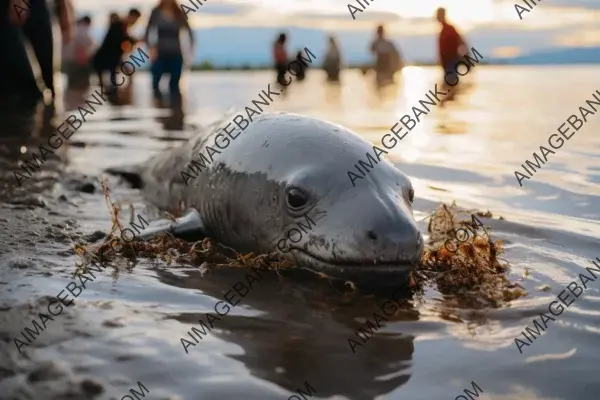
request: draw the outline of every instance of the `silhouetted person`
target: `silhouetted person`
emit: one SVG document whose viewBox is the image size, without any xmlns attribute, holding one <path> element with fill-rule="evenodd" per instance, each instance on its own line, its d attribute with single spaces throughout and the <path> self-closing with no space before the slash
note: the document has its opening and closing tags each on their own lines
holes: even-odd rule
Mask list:
<svg viewBox="0 0 600 400">
<path fill-rule="evenodd" d="M 47 88 L 53 102 L 56 94 L 54 82 L 54 75 L 58 67 L 59 58 L 55 54 L 59 52 L 60 46 L 56 46 L 53 34 L 53 26 L 55 22 L 55 13 L 58 14 L 62 35 L 63 42 L 67 43 L 71 40 L 72 32 L 72 5 L 70 0 L 58 0 L 54 1 L 55 9 L 50 9 L 46 0 L 3 0 L 0 4 L 0 53 L 2 57 L 0 64 L 0 93 L 10 99 L 10 105 L 29 107 L 35 105 L 42 97 Z M 28 40 L 32 47 L 37 61 L 36 65 L 31 65 L 26 49 L 24 38 Z M 37 79 L 37 70 L 41 73 L 42 82 Z"/>
<path fill-rule="evenodd" d="M 300 81 L 304 80 L 306 76 L 306 72 L 308 65 L 303 59 L 302 50 L 299 50 L 296 55 L 294 63 L 290 63 L 288 69 L 293 71 L 296 75 L 295 76 L 296 80 Z"/>
<path fill-rule="evenodd" d="M 339 47 L 335 38 L 332 35 L 329 39 L 328 47 L 325 54 L 323 68 L 327 75 L 327 81 L 334 82 L 339 82 L 340 78 L 341 62 L 341 53 Z"/>
<path fill-rule="evenodd" d="M 389 83 L 393 83 L 393 77 L 395 73 L 402 68 L 402 62 L 400 54 L 395 45 L 385 37 L 385 31 L 383 25 L 378 25 L 376 34 L 377 38 L 372 42 L 371 51 L 375 56 L 375 61 L 374 66 L 376 73 L 376 81 L 378 85 L 384 85 Z"/>
<path fill-rule="evenodd" d="M 109 27 L 114 23 L 119 21 L 120 18 L 118 14 L 114 12 L 111 12 L 109 15 Z"/>
<path fill-rule="evenodd" d="M 150 49 L 150 54 L 152 61 L 151 71 L 152 75 L 152 87 L 155 100 L 162 101 L 162 95 L 160 91 L 160 81 L 165 72 L 170 76 L 169 87 L 171 102 L 179 102 L 181 97 L 179 84 L 183 69 L 183 54 L 179 38 L 181 30 L 185 29 L 189 34 L 192 47 L 194 49 L 194 35 L 185 15 L 175 0 L 161 0 L 158 6 L 153 9 L 150 16 L 144 38 Z M 154 29 L 156 30 L 156 39 L 152 45 L 148 40 L 150 32 Z"/>
<path fill-rule="evenodd" d="M 137 9 L 132 8 L 123 20 L 119 19 L 115 20 L 111 13 L 110 26 L 100 47 L 94 56 L 92 63 L 98 77 L 100 86 L 104 88 L 103 74 L 106 70 L 110 72 L 110 80 L 112 84 L 116 86 L 116 70 L 126 49 L 132 46 L 137 42 L 135 38 L 131 37 L 127 30 L 136 23 L 141 14 Z"/>
<path fill-rule="evenodd" d="M 288 59 L 286 50 L 285 45 L 287 38 L 285 33 L 281 33 L 276 41 L 273 46 L 273 56 L 275 64 L 275 68 L 277 73 L 277 81 L 281 86 L 286 86 L 285 75 L 287 68 Z"/>
<path fill-rule="evenodd" d="M 465 53 L 465 48 L 466 46 L 461 36 L 454 27 L 454 26 L 446 22 L 446 10 L 443 8 L 438 8 L 436 14 L 436 19 L 441 25 L 441 30 L 439 36 L 438 46 L 439 62 L 444 71 L 444 76 L 450 71 L 454 70 L 455 65 Z M 456 93 L 454 90 L 447 99 L 446 97 L 444 100 L 451 100 Z M 457 79 L 450 77 L 450 83 Z M 444 80 L 444 88 L 448 86 Z"/>
</svg>

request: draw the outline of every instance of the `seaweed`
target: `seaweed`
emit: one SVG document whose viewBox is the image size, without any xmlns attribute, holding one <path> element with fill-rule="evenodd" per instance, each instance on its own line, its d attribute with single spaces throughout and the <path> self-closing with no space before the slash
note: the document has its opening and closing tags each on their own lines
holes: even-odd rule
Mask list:
<svg viewBox="0 0 600 400">
<path fill-rule="evenodd" d="M 411 285 L 416 289 L 422 291 L 425 286 L 433 283 L 442 294 L 453 296 L 459 300 L 475 300 L 486 305 L 497 307 L 506 302 L 525 296 L 526 292 L 519 282 L 511 282 L 507 276 L 510 269 L 509 263 L 500 257 L 504 253 L 503 242 L 499 240 L 491 240 L 491 227 L 484 227 L 481 237 L 478 230 L 474 231 L 469 220 L 458 220 L 457 216 L 461 214 L 476 215 L 491 218 L 492 213 L 470 212 L 466 210 L 459 210 L 454 203 L 450 205 L 442 204 L 430 214 L 430 221 L 428 226 L 429 240 L 428 247 L 424 252 L 420 265 L 411 273 Z M 455 238 L 458 228 L 471 233 L 466 239 L 452 249 L 448 249 L 447 240 Z"/>
<path fill-rule="evenodd" d="M 430 214 L 428 227 L 429 241 L 419 264 L 410 275 L 410 285 L 420 295 L 428 285 L 435 286 L 439 292 L 458 300 L 469 300 L 487 306 L 499 307 L 502 303 L 527 295 L 524 289 L 518 282 L 511 282 L 507 276 L 511 266 L 504 259 L 500 258 L 504 251 L 502 240 L 493 241 L 490 236 L 491 228 L 484 229 L 484 234 L 480 236 L 468 220 L 458 220 L 458 214 L 471 214 L 465 210 L 459 210 L 454 203 L 450 205 L 442 204 Z M 192 243 L 176 238 L 168 233 L 155 237 L 148 241 L 138 240 L 125 241 L 115 233 L 123 234 L 123 228 L 118 218 L 121 208 L 111 200 L 110 193 L 105 181 L 101 182 L 107 204 L 112 220 L 112 226 L 108 235 L 100 245 L 76 244 L 75 251 L 84 261 L 77 266 L 75 274 L 87 271 L 87 266 L 91 261 L 103 262 L 113 260 L 118 257 L 134 260 L 138 257 L 163 260 L 170 267 L 174 262 L 197 265 L 203 268 L 241 268 L 256 267 L 277 271 L 294 267 L 294 263 L 283 259 L 275 252 L 267 254 L 240 253 L 209 238 Z M 473 234 L 456 246 L 454 251 L 449 251 L 444 243 L 456 235 L 456 230 L 461 228 Z M 491 218 L 493 214 L 476 212 L 475 215 Z M 330 279 L 326 274 L 314 272 L 321 278 Z M 353 282 L 345 282 L 350 288 L 357 289 Z M 130 205 L 130 219 L 133 219 L 134 211 Z"/>
</svg>

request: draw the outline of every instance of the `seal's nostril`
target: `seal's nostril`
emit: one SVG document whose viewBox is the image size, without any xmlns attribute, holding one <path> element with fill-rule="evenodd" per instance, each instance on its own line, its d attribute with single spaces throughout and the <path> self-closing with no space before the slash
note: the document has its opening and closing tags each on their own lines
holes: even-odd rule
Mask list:
<svg viewBox="0 0 600 400">
<path fill-rule="evenodd" d="M 367 233 L 367 235 L 371 240 L 376 241 L 378 238 L 376 234 L 371 230 L 370 229 Z"/>
</svg>

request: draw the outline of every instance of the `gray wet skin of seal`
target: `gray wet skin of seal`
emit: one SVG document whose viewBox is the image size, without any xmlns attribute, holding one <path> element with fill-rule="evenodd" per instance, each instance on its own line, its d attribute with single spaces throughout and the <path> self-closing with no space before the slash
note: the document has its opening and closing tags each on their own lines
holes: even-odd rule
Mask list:
<svg viewBox="0 0 600 400">
<path fill-rule="evenodd" d="M 224 137 L 218 138 L 223 150 L 214 146 L 215 138 L 230 121 L 232 117 L 226 117 L 180 147 L 157 154 L 141 168 L 141 177 L 148 199 L 163 209 L 172 209 L 179 204 L 198 211 L 177 224 L 177 232 L 209 237 L 240 252 L 266 253 L 276 251 L 299 266 L 342 279 L 357 280 L 366 276 L 382 279 L 399 276 L 406 277 L 413 266 L 420 261 L 424 244 L 412 213 L 413 188 L 409 178 L 384 159 L 353 188 L 347 176 L 347 167 L 373 150 L 372 144 L 344 127 L 313 118 L 289 113 L 263 113 L 242 132 L 235 130 L 232 135 L 241 134 L 226 147 Z M 195 175 L 187 166 L 208 145 L 222 153 L 213 155 L 215 160 L 185 186 L 181 171 Z M 276 245 L 298 222 L 306 224 L 306 214 L 315 222 L 312 227 L 297 244 L 288 240 L 290 251 L 282 254 Z M 150 235 L 166 230 L 164 221 L 160 227 L 148 229 Z"/>
</svg>

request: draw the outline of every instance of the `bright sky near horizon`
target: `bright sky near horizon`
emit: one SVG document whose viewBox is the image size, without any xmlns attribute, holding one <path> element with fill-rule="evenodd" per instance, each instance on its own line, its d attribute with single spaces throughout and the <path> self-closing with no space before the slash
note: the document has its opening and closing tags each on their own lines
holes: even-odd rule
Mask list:
<svg viewBox="0 0 600 400">
<path fill-rule="evenodd" d="M 219 27 L 231 27 L 248 29 L 266 27 L 293 27 L 317 29 L 325 32 L 362 31 L 370 34 L 377 23 L 385 22 L 389 32 L 409 41 L 424 36 L 436 35 L 439 28 L 433 17 L 436 8 L 442 6 L 447 8 L 450 20 L 463 32 L 469 36 L 474 36 L 496 56 L 510 56 L 546 48 L 600 46 L 600 0 L 528 0 L 529 4 L 538 3 L 531 11 L 522 13 L 522 21 L 515 9 L 515 3 L 529 9 L 523 0 L 375 0 L 362 12 L 355 13 L 356 20 L 352 20 L 347 4 L 358 6 L 357 1 L 337 0 L 201 0 L 205 3 L 197 12 L 189 14 L 190 24 L 196 29 Z M 159 0 L 74 0 L 78 13 L 91 13 L 97 22 L 96 26 L 103 27 L 108 12 L 114 10 L 122 12 L 133 6 L 140 8 L 144 13 L 142 25 L 149 10 L 157 4 Z M 179 3 L 191 6 L 189 0 L 184 0 Z"/>
</svg>

